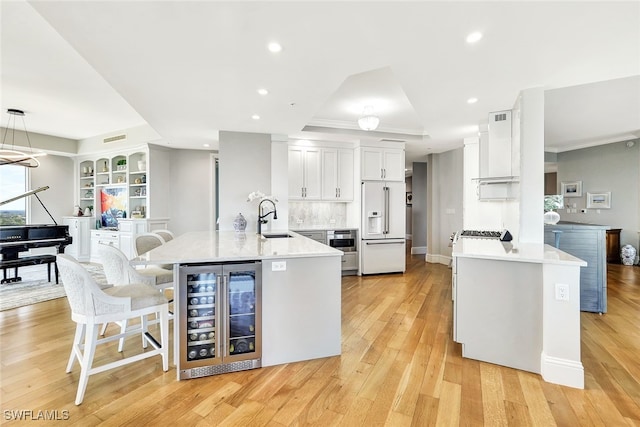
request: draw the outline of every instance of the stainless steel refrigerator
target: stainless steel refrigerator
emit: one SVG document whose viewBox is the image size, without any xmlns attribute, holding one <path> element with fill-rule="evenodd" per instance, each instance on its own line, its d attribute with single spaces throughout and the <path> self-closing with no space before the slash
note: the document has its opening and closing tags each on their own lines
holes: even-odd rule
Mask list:
<svg viewBox="0 0 640 427">
<path fill-rule="evenodd" d="M 405 259 L 405 214 L 405 191 L 406 187 L 404 182 L 363 181 L 362 186 L 361 251 L 361 274 L 368 274 L 404 272 L 406 268 Z"/>
</svg>

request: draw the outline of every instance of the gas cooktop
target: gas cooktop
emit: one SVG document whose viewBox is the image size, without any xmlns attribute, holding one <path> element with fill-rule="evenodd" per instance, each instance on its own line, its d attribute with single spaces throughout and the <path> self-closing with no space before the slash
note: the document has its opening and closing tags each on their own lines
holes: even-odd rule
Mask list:
<svg viewBox="0 0 640 427">
<path fill-rule="evenodd" d="M 464 237 L 485 238 L 494 238 L 499 239 L 502 233 L 499 231 L 472 230 L 464 230 L 460 233 L 460 237 Z"/>
</svg>

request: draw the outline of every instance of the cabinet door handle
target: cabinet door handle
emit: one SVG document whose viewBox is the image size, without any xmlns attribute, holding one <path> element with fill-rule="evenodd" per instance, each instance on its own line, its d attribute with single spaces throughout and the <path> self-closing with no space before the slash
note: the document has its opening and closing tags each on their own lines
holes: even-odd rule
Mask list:
<svg viewBox="0 0 640 427">
<path fill-rule="evenodd" d="M 338 190 L 338 196 L 340 199 L 341 195 L 341 189 L 340 188 L 336 189 Z"/>
<path fill-rule="evenodd" d="M 338 198 L 338 190 L 336 187 L 335 192 L 335 197 Z"/>
</svg>

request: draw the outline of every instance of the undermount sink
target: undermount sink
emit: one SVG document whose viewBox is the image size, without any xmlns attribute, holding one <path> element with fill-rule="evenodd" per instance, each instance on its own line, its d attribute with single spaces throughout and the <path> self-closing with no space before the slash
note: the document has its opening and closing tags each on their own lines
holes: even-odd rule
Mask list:
<svg viewBox="0 0 640 427">
<path fill-rule="evenodd" d="M 280 232 L 282 233 L 262 233 L 262 237 L 269 239 L 270 238 L 289 238 L 294 237 L 288 233 L 284 232 Z"/>
</svg>

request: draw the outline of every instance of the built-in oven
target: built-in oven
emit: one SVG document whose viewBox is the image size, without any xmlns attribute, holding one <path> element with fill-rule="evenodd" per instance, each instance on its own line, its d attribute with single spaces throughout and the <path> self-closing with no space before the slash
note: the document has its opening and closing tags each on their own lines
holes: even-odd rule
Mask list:
<svg viewBox="0 0 640 427">
<path fill-rule="evenodd" d="M 344 252 L 357 252 L 357 230 L 328 230 L 327 233 L 327 244 L 332 247 L 340 250 Z"/>
</svg>

